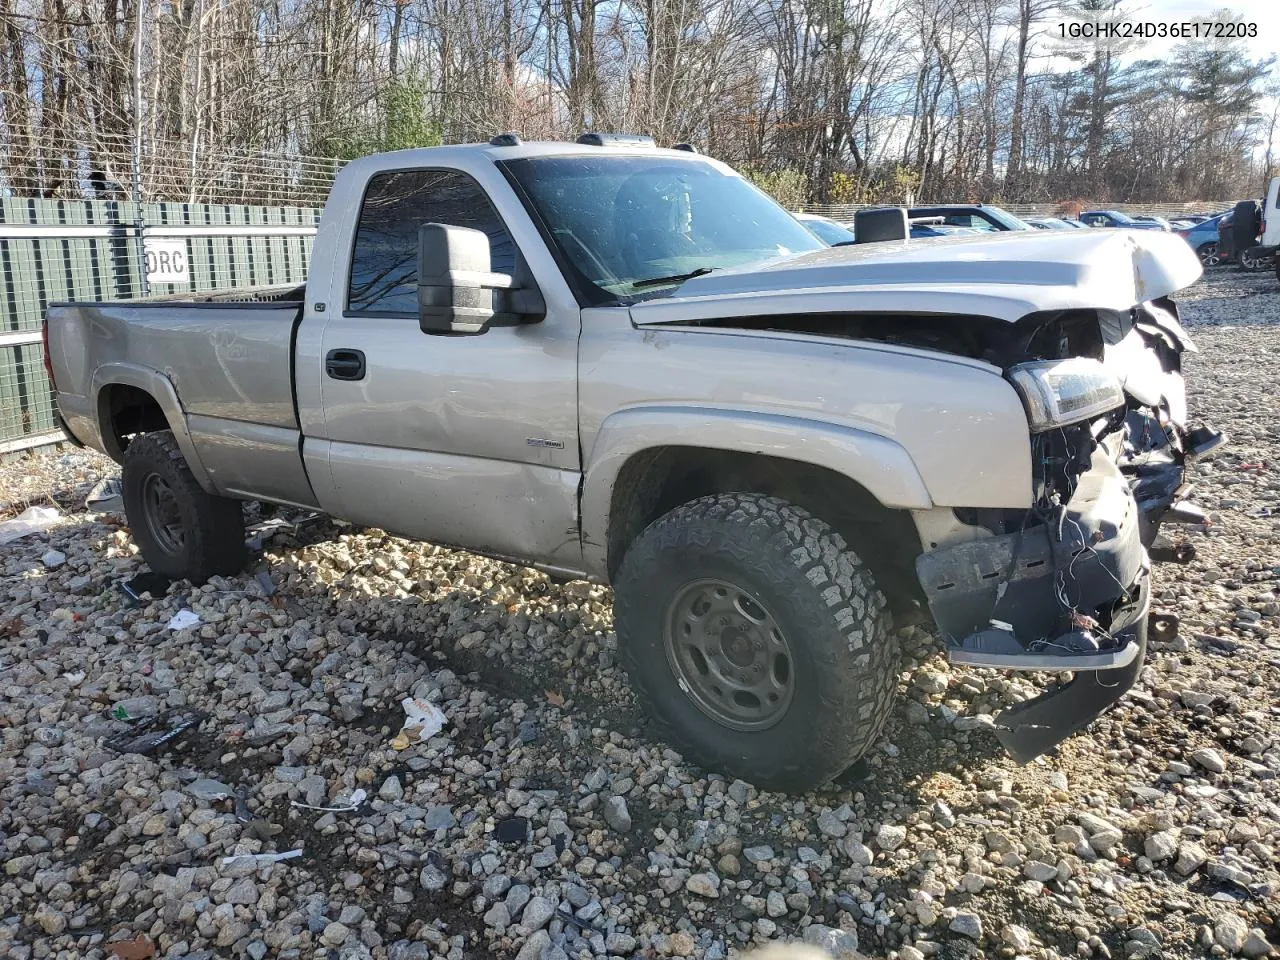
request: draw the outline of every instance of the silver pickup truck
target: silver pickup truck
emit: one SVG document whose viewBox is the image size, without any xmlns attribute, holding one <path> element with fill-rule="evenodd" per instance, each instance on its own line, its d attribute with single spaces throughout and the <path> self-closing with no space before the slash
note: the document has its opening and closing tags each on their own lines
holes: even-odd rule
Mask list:
<svg viewBox="0 0 1280 960">
<path fill-rule="evenodd" d="M 1198 279 L 1200 263 L 1179 237 L 1151 232 L 1028 232 L 907 241 L 904 211 L 868 216 L 854 245 L 827 249 L 789 214 L 720 162 L 639 139 L 587 134 L 576 143 L 527 143 L 507 134 L 491 142 L 364 157 L 341 170 L 323 213 L 305 288 L 182 300 L 53 305 L 47 316 L 48 357 L 67 434 L 123 463 L 124 497 L 132 534 L 154 570 L 195 581 L 239 570 L 246 558 L 240 500 L 314 507 L 348 521 L 614 586 L 618 643 L 638 694 L 667 738 L 700 763 L 772 788 L 803 789 L 841 775 L 874 744 L 888 715 L 900 671 L 894 624 L 930 619 L 956 662 L 992 668 L 1058 671 L 1074 679 L 1001 714 L 996 732 L 1013 756 L 1026 761 L 1079 730 L 1131 687 L 1144 657 L 1149 601 L 1149 546 L 1162 522 L 1202 517 L 1186 499 L 1183 462 L 1211 451 L 1223 437 L 1188 422 L 1180 359 L 1192 346 L 1169 296 Z"/>
</svg>

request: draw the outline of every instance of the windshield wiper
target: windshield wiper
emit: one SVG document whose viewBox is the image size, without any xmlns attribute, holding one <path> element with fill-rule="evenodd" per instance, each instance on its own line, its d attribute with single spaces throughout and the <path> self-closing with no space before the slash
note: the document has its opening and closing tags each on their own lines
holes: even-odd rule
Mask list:
<svg viewBox="0 0 1280 960">
<path fill-rule="evenodd" d="M 710 273 L 715 268 L 707 267 L 701 267 L 686 273 L 646 279 L 632 282 L 632 288 L 639 288 L 680 282 Z"/>
</svg>

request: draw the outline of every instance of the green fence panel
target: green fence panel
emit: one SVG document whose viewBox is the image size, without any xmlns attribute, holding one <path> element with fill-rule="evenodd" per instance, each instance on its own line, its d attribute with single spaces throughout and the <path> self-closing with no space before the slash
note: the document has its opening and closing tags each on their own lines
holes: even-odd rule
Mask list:
<svg viewBox="0 0 1280 960">
<path fill-rule="evenodd" d="M 314 230 L 320 214 L 319 208 L 245 206 L 167 201 L 137 205 L 126 201 L 83 201 L 0 197 L 0 439 L 0 449 L 22 448 L 24 440 L 56 431 L 56 418 L 39 339 L 42 318 L 50 302 L 128 300 L 142 295 L 145 265 L 135 227 L 139 221 L 152 232 L 163 235 L 165 227 L 180 230 L 187 252 L 190 282 L 155 284 L 152 296 L 293 285 L 305 282 L 312 236 L 271 236 L 272 227 L 304 227 Z"/>
</svg>

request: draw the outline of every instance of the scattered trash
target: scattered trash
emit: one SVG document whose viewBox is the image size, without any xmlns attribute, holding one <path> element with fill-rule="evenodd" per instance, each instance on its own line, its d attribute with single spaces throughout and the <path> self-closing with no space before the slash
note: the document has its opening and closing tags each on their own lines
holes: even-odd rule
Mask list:
<svg viewBox="0 0 1280 960">
<path fill-rule="evenodd" d="M 498 821 L 495 826 L 494 836 L 501 842 L 509 844 L 522 844 L 527 842 L 529 834 L 529 822 L 526 817 L 516 816 Z"/>
<path fill-rule="evenodd" d="M 545 694 L 548 703 L 557 707 L 564 707 L 566 702 L 566 701 L 563 695 L 555 691 L 547 690 Z"/>
<path fill-rule="evenodd" d="M 125 514 L 122 496 L 123 491 L 122 478 L 116 477 L 102 480 L 92 488 L 86 498 L 85 504 L 86 510 L 92 513 L 110 513 Z"/>
<path fill-rule="evenodd" d="M 135 719 L 130 716 L 125 708 L 121 706 L 116 706 L 112 711 L 112 718 L 116 720 L 125 721 L 127 722 Z"/>
<path fill-rule="evenodd" d="M 187 788 L 187 792 L 201 800 L 211 801 L 233 797 L 232 789 L 219 781 L 205 778 L 194 780 Z"/>
<path fill-rule="evenodd" d="M 320 520 L 325 515 L 315 512 L 311 512 L 288 519 L 281 517 L 272 517 L 249 526 L 246 531 L 249 535 L 246 540 L 246 546 L 252 550 L 260 550 L 268 539 L 281 532 L 296 533 L 304 527 Z"/>
<path fill-rule="evenodd" d="M 201 622 L 199 615 L 188 609 L 184 608 L 174 615 L 167 624 L 168 629 L 173 630 L 180 630 L 189 628 L 195 626 Z"/>
<path fill-rule="evenodd" d="M 299 801 L 291 801 L 291 806 L 315 811 L 339 813 L 354 812 L 367 800 L 367 792 L 362 789 L 357 789 L 351 795 L 345 805 L 334 806 L 330 807 L 310 805 Z"/>
<path fill-rule="evenodd" d="M 141 603 L 144 595 L 149 595 L 152 600 L 164 596 L 173 580 L 163 575 L 153 572 L 145 572 L 132 579 L 120 584 L 121 591 L 132 601 L 133 606 Z"/>
<path fill-rule="evenodd" d="M 142 933 L 130 940 L 117 941 L 106 945 L 107 952 L 122 960 L 146 960 L 156 955 L 156 945 L 147 934 Z"/>
<path fill-rule="evenodd" d="M 556 913 L 563 921 L 576 927 L 581 931 L 596 933 L 603 935 L 605 931 L 591 922 L 582 919 L 576 916 L 571 912 L 563 907 L 558 907 Z"/>
<path fill-rule="evenodd" d="M 224 866 L 243 861 L 253 861 L 259 863 L 274 863 L 298 857 L 303 854 L 303 850 L 300 848 L 278 853 L 244 854 L 225 857 L 220 862 Z"/>
<path fill-rule="evenodd" d="M 119 753 L 149 755 L 171 745 L 199 726 L 209 715 L 203 711 L 180 709 L 167 712 L 138 722 L 136 727 L 124 734 L 107 739 L 105 743 L 107 747 Z M 127 720 L 127 716 L 119 716 L 123 711 L 118 709 L 112 714 L 116 719 Z"/>
<path fill-rule="evenodd" d="M 41 560 L 44 566 L 49 569 L 55 569 L 64 565 L 67 559 L 66 554 L 60 551 L 51 549 L 41 556 Z"/>
<path fill-rule="evenodd" d="M 426 700 L 414 698 L 405 698 L 402 703 L 406 718 L 401 730 L 391 742 L 391 747 L 396 750 L 404 750 L 415 743 L 430 739 L 440 732 L 446 721 L 445 715 L 433 704 Z"/>
<path fill-rule="evenodd" d="M 50 528 L 61 516 L 60 511 L 54 507 L 31 506 L 16 517 L 0 523 L 0 544 L 6 544 L 31 534 L 43 532 Z"/>
</svg>

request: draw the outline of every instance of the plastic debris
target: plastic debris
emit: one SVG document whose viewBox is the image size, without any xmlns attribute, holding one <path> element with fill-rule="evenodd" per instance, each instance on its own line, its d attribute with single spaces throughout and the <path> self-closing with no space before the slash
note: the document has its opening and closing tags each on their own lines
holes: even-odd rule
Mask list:
<svg viewBox="0 0 1280 960">
<path fill-rule="evenodd" d="M 60 510 L 52 507 L 31 506 L 16 517 L 0 523 L 0 544 L 6 544 L 31 534 L 44 532 L 61 518 Z"/>
<path fill-rule="evenodd" d="M 145 572 L 130 580 L 120 584 L 120 589 L 130 600 L 132 605 L 139 605 L 145 596 L 155 599 L 164 596 L 173 580 L 169 577 L 153 572 Z"/>
<path fill-rule="evenodd" d="M 356 811 L 367 799 L 367 792 L 362 789 L 356 789 L 344 805 L 332 806 L 317 806 L 298 801 L 291 801 L 291 806 L 304 809 L 325 812 L 343 813 Z"/>
<path fill-rule="evenodd" d="M 495 826 L 494 836 L 501 842 L 509 844 L 521 844 L 527 841 L 529 833 L 529 822 L 527 818 L 519 816 L 515 816 L 498 821 Z"/>
<path fill-rule="evenodd" d="M 210 801 L 233 797 L 232 789 L 219 781 L 205 778 L 194 780 L 187 788 L 187 792 L 199 799 Z"/>
<path fill-rule="evenodd" d="M 156 955 L 156 945 L 147 934 L 142 933 L 130 940 L 117 941 L 106 945 L 107 952 L 121 960 L 146 960 Z"/>
<path fill-rule="evenodd" d="M 201 622 L 199 615 L 188 609 L 184 608 L 174 615 L 169 621 L 167 625 L 168 629 L 173 630 L 180 630 L 189 628 L 195 626 Z"/>
<path fill-rule="evenodd" d="M 244 854 L 225 857 L 220 862 L 224 866 L 243 861 L 251 861 L 259 863 L 274 863 L 298 857 L 303 854 L 303 848 L 278 853 Z"/>
<path fill-rule="evenodd" d="M 119 753 L 147 755 L 157 752 L 172 745 L 199 726 L 209 715 L 203 711 L 182 709 L 170 711 L 138 722 L 136 726 L 125 734 L 110 738 L 105 741 L 107 747 Z"/>
<path fill-rule="evenodd" d="M 396 750 L 404 750 L 415 743 L 431 739 L 441 731 L 447 719 L 440 709 L 428 701 L 418 698 L 405 698 L 402 703 L 406 718 L 401 730 L 391 742 L 391 747 Z"/>
<path fill-rule="evenodd" d="M 112 477 L 101 481 L 92 488 L 86 498 L 85 505 L 87 511 L 94 513 L 108 513 L 125 514 L 122 496 L 123 490 L 122 479 L 118 477 Z"/>
</svg>

